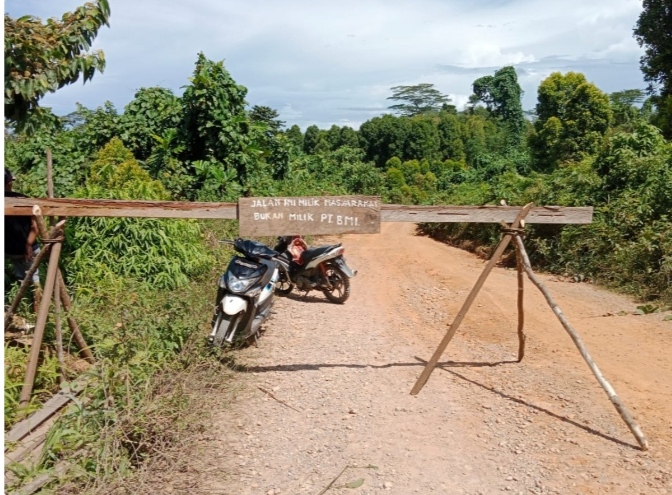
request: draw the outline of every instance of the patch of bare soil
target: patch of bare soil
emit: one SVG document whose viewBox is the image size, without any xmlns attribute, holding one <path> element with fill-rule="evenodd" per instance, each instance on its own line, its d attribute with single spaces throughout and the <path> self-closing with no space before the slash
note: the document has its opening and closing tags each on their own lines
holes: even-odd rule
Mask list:
<svg viewBox="0 0 672 495">
<path fill-rule="evenodd" d="M 636 309 L 632 300 L 583 284 L 562 283 L 549 276 L 541 276 L 603 372 L 638 421 L 649 440 L 650 451 L 642 452 L 539 292 L 526 280 L 525 304 L 527 351 L 524 361 L 517 363 L 516 272 L 499 268 L 492 273 L 436 369 L 418 396 L 408 394 L 485 265 L 475 256 L 415 234 L 413 224 L 384 224 L 381 235 L 342 236 L 348 263 L 360 271 L 352 282 L 352 297 L 343 305 L 332 304 L 316 293 L 277 300 L 274 315 L 257 347 L 240 350 L 237 360 L 248 368 L 237 375 L 247 386 L 234 405 L 219 412 L 212 428 L 202 439 L 183 471 L 190 473 L 189 493 L 263 495 L 320 494 L 340 474 L 326 494 L 471 494 L 672 494 L 672 322 L 664 322 L 661 315 L 602 316 Z M 161 491 L 181 492 L 178 472 L 174 483 L 162 483 Z"/>
</svg>

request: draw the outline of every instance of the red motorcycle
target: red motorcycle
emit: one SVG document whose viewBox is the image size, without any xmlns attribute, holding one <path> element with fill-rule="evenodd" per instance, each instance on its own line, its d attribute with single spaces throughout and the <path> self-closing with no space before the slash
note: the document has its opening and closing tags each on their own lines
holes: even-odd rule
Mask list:
<svg viewBox="0 0 672 495">
<path fill-rule="evenodd" d="M 356 275 L 356 271 L 349 268 L 344 257 L 344 247 L 340 244 L 309 248 L 301 236 L 280 236 L 274 249 L 281 254 L 275 259 L 280 263 L 279 280 L 276 285 L 276 295 L 288 295 L 295 288 L 307 292 L 314 290 L 322 291 L 331 302 L 342 304 L 350 297 L 350 279 Z"/>
</svg>

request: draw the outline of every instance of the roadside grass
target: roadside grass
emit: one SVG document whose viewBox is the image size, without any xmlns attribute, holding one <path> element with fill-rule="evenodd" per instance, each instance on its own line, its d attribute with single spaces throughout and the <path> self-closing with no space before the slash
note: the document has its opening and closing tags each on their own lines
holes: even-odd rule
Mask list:
<svg viewBox="0 0 672 495">
<path fill-rule="evenodd" d="M 208 429 L 213 413 L 233 399 L 237 386 L 233 377 L 233 358 L 230 352 L 208 348 L 205 341 L 213 308 L 217 281 L 232 255 L 230 249 L 218 243 L 217 239 L 233 237 L 238 228 L 235 222 L 211 222 L 202 223 L 202 242 L 213 256 L 209 269 L 195 275 L 186 285 L 170 290 L 159 290 L 142 281 L 107 274 L 105 278 L 78 285 L 71 312 L 83 331 L 94 352 L 97 363 L 82 374 L 68 373 L 67 380 L 83 379 L 88 382 L 86 388 L 50 430 L 41 456 L 36 465 L 26 468 L 12 467 L 19 486 L 40 473 L 48 472 L 63 461 L 71 464 L 65 477 L 52 483 L 47 489 L 59 493 L 143 493 L 141 486 L 148 473 L 157 469 L 172 469 L 188 451 L 191 438 Z M 11 427 L 17 416 L 15 407 L 25 371 L 26 350 L 19 347 L 6 347 L 5 370 L 5 429 Z M 33 408 L 38 408 L 41 400 L 58 389 L 58 377 L 55 359 L 45 351 L 36 386 L 37 393 Z M 65 351 L 76 356 L 77 350 L 70 341 L 66 325 Z M 53 330 L 50 326 L 45 337 L 45 347 L 49 347 L 53 341 Z"/>
</svg>

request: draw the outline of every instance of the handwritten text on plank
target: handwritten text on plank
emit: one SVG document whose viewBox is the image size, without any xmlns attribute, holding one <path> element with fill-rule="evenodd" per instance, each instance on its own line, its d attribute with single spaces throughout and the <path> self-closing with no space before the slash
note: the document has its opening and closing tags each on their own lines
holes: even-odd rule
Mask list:
<svg viewBox="0 0 672 495">
<path fill-rule="evenodd" d="M 262 198 L 239 198 L 240 234 L 244 236 L 314 234 L 364 233 L 378 233 L 380 229 L 380 201 L 379 197 L 357 196 L 339 196 L 335 197 L 296 197 Z"/>
</svg>

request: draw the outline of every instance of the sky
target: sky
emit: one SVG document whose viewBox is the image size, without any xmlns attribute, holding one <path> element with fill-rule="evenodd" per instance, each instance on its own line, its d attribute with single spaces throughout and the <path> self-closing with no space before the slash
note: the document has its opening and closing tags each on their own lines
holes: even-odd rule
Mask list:
<svg viewBox="0 0 672 495">
<path fill-rule="evenodd" d="M 222 61 L 236 82 L 248 87 L 247 104 L 275 108 L 288 127 L 297 123 L 303 130 L 313 123 L 324 129 L 334 124 L 358 128 L 361 123 L 387 112 L 392 86 L 431 83 L 462 109 L 471 93 L 473 81 L 510 64 L 515 67 L 523 93 L 523 108 L 534 109 L 539 83 L 553 72 L 579 71 L 605 92 L 646 87 L 638 63 L 643 52 L 631 34 L 643 7 L 638 0 L 332 0 L 243 0 L 109 0 L 111 9 L 110 28 L 101 28 L 93 48 L 104 50 L 108 68 L 84 85 L 79 81 L 43 98 L 42 103 L 61 116 L 74 110 L 77 102 L 93 109 L 111 100 L 120 113 L 141 87 L 162 86 L 180 96 L 192 73 L 199 51 L 211 60 Z M 14 17 L 30 14 L 41 18 L 58 17 L 82 4 L 84 0 L 5 0 L 5 12 Z"/>
</svg>

